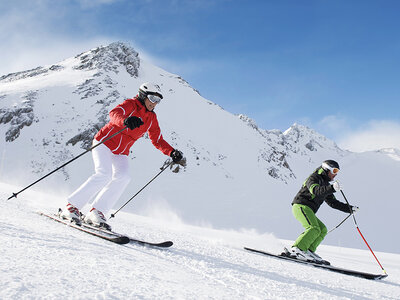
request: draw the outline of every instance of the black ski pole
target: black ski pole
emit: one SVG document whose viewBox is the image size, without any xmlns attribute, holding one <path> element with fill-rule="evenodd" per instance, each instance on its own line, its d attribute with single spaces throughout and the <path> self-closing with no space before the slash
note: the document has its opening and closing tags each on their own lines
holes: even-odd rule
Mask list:
<svg viewBox="0 0 400 300">
<path fill-rule="evenodd" d="M 346 221 L 352 214 L 350 213 L 346 218 L 342 220 L 339 224 L 328 232 L 329 233 L 330 233 L 334 230 L 336 229 Z"/>
<path fill-rule="evenodd" d="M 374 253 L 366 240 L 362 234 L 359 228 L 353 212 L 350 213 L 353 217 L 354 222 L 357 229 L 360 235 L 368 247 L 375 259 L 378 263 L 384 273 L 387 275 L 387 273 L 383 267 Z M 351 207 L 345 195 L 341 189 L 341 193 L 350 209 L 352 211 L 351 209 Z"/>
<path fill-rule="evenodd" d="M 13 193 L 7 200 L 9 200 L 13 198 L 13 197 L 17 198 L 18 194 L 26 190 L 42 180 L 54 173 L 60 169 L 64 167 L 75 160 L 79 158 L 85 154 L 91 151 L 98 146 L 102 144 L 113 137 L 119 134 L 126 129 L 128 128 L 126 127 L 125 127 L 114 134 L 95 145 L 93 146 L 89 149 L 65 163 L 39 179 L 27 186 L 18 192 L 17 193 Z"/>
<path fill-rule="evenodd" d="M 162 168 L 161 166 L 161 171 L 156 175 L 145 185 L 134 195 L 124 204 L 113 214 L 111 214 L 110 218 L 114 218 L 117 213 L 123 208 L 132 200 L 143 190 L 153 181 L 163 172 L 173 163 L 172 159 L 170 162 L 166 163 L 165 162 Z"/>
</svg>

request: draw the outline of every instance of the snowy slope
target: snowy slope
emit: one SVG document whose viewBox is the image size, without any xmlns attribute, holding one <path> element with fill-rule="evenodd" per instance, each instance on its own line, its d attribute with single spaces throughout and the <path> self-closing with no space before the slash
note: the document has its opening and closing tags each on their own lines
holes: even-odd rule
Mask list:
<svg viewBox="0 0 400 300">
<path fill-rule="evenodd" d="M 280 238 L 293 239 L 302 231 L 301 227 L 291 214 L 290 203 L 306 177 L 325 159 L 337 159 L 343 170 L 339 177 L 350 202 L 362 208 L 359 213 L 360 225 L 376 250 L 399 253 L 400 239 L 391 240 L 397 229 L 397 213 L 400 209 L 395 180 L 400 169 L 400 155 L 397 149 L 357 154 L 341 150 L 335 143 L 310 128 L 295 124 L 285 131 L 260 129 L 250 118 L 242 115 L 235 116 L 203 97 L 183 79 L 143 60 L 135 50 L 121 43 L 114 43 L 105 47 L 96 48 L 58 63 L 0 77 L 0 180 L 23 187 L 82 152 L 91 142 L 93 135 L 108 119 L 108 111 L 126 98 L 135 96 L 139 85 L 147 80 L 160 83 L 165 99 L 156 109 L 164 138 L 173 146 L 183 151 L 188 161 L 188 167 L 178 173 L 166 172 L 123 210 L 144 216 L 152 216 L 160 211 L 170 211 L 192 225 L 211 225 L 216 228 L 251 229 L 273 233 Z M 132 182 L 117 204 L 118 208 L 154 176 L 167 157 L 153 147 L 149 140 L 145 138 L 134 144 L 130 158 Z M 53 191 L 65 198 L 92 173 L 93 166 L 90 153 L 35 186 L 35 190 Z M 363 242 L 354 237 L 353 227 L 350 220 L 325 239 L 327 244 L 358 248 L 364 248 Z M 325 206 L 318 214 L 330 229 L 346 216 Z"/>
<path fill-rule="evenodd" d="M 0 269 L 0 299 L 7 299 L 364 299 L 400 299 L 400 254 L 376 253 L 390 275 L 383 281 L 372 281 L 334 273 L 288 262 L 281 261 L 245 252 L 242 247 L 249 246 L 277 252 L 291 241 L 279 240 L 272 235 L 253 231 L 223 231 L 185 225 L 175 215 L 160 215 L 156 219 L 123 212 L 112 221 L 114 229 L 142 239 L 157 241 L 172 239 L 175 244 L 168 250 L 151 249 L 132 245 L 122 246 L 98 239 L 39 216 L 36 212 L 41 210 L 52 211 L 64 201 L 61 197 L 29 191 L 23 198 L 3 201 L 16 187 L 0 183 Z M 369 251 L 329 246 L 321 246 L 319 253 L 336 265 L 376 273 L 381 272 Z"/>
</svg>

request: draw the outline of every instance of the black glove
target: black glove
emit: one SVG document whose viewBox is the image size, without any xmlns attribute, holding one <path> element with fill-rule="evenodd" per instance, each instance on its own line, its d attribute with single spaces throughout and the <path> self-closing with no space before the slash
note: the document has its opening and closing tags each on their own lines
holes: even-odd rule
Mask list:
<svg viewBox="0 0 400 300">
<path fill-rule="evenodd" d="M 170 156 L 172 159 L 174 163 L 176 163 L 180 162 L 183 158 L 183 154 L 179 150 L 175 149 L 171 152 Z"/>
<path fill-rule="evenodd" d="M 138 117 L 134 116 L 130 116 L 124 120 L 124 125 L 128 127 L 128 128 L 132 130 L 138 127 L 139 127 L 144 124 L 142 120 Z"/>
</svg>

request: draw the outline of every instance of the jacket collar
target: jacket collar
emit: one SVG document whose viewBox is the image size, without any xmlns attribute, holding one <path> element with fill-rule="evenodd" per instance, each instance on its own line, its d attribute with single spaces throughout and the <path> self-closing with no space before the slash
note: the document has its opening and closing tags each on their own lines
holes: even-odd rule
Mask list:
<svg viewBox="0 0 400 300">
<path fill-rule="evenodd" d="M 323 177 L 327 180 L 330 181 L 329 177 L 326 170 L 325 171 L 322 167 L 318 167 L 320 168 L 317 168 L 315 172 Z"/>
</svg>

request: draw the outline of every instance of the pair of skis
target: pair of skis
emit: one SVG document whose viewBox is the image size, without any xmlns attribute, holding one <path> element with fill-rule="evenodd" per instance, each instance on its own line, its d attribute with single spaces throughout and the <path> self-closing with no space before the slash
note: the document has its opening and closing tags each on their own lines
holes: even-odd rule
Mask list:
<svg viewBox="0 0 400 300">
<path fill-rule="evenodd" d="M 377 280 L 385 278 L 389 275 L 386 274 L 375 274 L 347 269 L 324 264 L 320 264 L 301 260 L 290 257 L 284 254 L 275 254 L 268 252 L 260 250 L 252 249 L 253 248 L 244 247 L 244 249 L 251 252 L 260 254 L 283 260 L 299 263 L 312 266 L 317 268 L 321 268 L 330 271 L 358 277 L 369 279 Z"/>
<path fill-rule="evenodd" d="M 138 244 L 144 246 L 160 248 L 167 248 L 173 245 L 173 241 L 166 241 L 158 243 L 154 243 L 140 240 L 132 238 L 122 234 L 115 232 L 96 227 L 83 223 L 80 226 L 75 223 L 61 218 L 57 215 L 53 214 L 39 213 L 39 214 L 48 218 L 55 221 L 68 226 L 86 233 L 114 243 L 122 245 L 131 243 L 132 244 Z"/>
<path fill-rule="evenodd" d="M 131 243 L 149 247 L 166 248 L 173 246 L 173 241 L 168 241 L 157 243 L 153 243 L 131 238 L 125 235 L 115 232 L 96 227 L 83 223 L 79 225 L 68 220 L 65 220 L 54 214 L 39 213 L 41 215 L 58 222 L 81 231 L 108 241 L 123 245 Z M 296 259 L 284 254 L 275 254 L 260 250 L 244 247 L 245 250 L 252 252 L 284 260 L 303 264 L 335 272 L 367 279 L 379 280 L 387 277 L 387 274 L 375 274 L 363 272 L 347 269 L 336 267 L 329 265 L 315 263 Z"/>
</svg>

